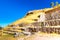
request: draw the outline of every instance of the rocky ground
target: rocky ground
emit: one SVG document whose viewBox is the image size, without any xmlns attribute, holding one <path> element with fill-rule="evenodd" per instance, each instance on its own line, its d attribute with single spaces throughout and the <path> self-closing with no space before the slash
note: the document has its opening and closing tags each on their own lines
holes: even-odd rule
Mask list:
<svg viewBox="0 0 60 40">
<path fill-rule="evenodd" d="M 23 38 L 19 38 L 16 40 L 60 40 L 60 35 L 56 34 L 52 33 L 54 34 L 50 34 L 42 33 L 35 33 L 37 34 L 27 37 Z"/>
</svg>

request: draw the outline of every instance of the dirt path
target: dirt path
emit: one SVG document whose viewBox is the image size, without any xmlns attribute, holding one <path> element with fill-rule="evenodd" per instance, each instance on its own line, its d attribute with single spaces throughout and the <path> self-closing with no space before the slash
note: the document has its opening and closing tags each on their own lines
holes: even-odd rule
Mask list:
<svg viewBox="0 0 60 40">
<path fill-rule="evenodd" d="M 24 39 L 25 38 L 20 38 L 17 40 L 60 40 L 60 35 L 54 34 L 36 34 L 34 35 L 29 37 Z"/>
</svg>

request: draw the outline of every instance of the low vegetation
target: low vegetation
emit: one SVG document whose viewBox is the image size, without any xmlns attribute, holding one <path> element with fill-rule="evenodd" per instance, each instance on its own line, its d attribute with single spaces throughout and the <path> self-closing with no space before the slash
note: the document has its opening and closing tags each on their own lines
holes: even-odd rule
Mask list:
<svg viewBox="0 0 60 40">
<path fill-rule="evenodd" d="M 2 35 L 1 37 L 0 35 L 0 40 L 18 40 L 15 38 L 11 35 Z"/>
</svg>

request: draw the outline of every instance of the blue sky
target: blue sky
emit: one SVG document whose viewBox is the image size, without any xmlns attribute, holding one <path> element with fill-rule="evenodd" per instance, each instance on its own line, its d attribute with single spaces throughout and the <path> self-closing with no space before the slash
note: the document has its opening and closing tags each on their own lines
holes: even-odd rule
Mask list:
<svg viewBox="0 0 60 40">
<path fill-rule="evenodd" d="M 43 9 L 44 8 L 51 7 L 50 4 L 51 2 L 55 2 L 58 1 L 60 4 L 60 1 L 59 0 L 0 0 L 0 24 L 1 26 L 5 26 L 23 17 L 28 11 L 33 10 Z"/>
</svg>

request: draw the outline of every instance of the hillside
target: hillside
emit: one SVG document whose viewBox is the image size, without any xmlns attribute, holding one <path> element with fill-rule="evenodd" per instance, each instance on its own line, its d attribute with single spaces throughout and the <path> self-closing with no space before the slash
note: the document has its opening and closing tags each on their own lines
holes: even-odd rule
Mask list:
<svg viewBox="0 0 60 40">
<path fill-rule="evenodd" d="M 39 27 L 41 27 L 44 26 L 44 23 L 41 22 L 45 22 L 45 23 L 47 22 L 49 26 L 52 26 L 51 24 L 55 22 L 49 20 L 52 20 L 52 18 L 55 16 L 56 17 L 56 13 L 57 13 L 57 15 L 60 15 L 59 13 L 59 10 L 60 10 L 60 5 L 57 6 L 55 6 L 51 8 L 40 9 L 40 10 L 33 10 L 33 11 L 29 11 L 29 12 L 27 12 L 27 14 L 26 14 L 27 15 L 22 18 L 22 19 L 17 20 L 6 27 L 4 28 L 4 32 L 8 32 L 8 33 L 11 33 L 12 32 L 12 34 L 17 32 L 22 32 L 22 31 L 25 31 L 25 28 L 29 26 L 31 27 L 35 27 L 34 25 L 31 24 L 36 23 L 35 26 L 37 23 L 36 22 L 40 22 L 41 23 Z M 49 22 L 52 22 L 52 23 L 49 23 Z M 59 18 L 59 16 L 57 16 Z M 43 25 L 41 26 L 41 24 Z M 46 23 L 45 25 L 47 25 Z M 55 26 L 55 24 L 53 24 Z M 52 15 L 54 15 L 52 16 Z M 56 13 L 55 13 L 56 12 Z M 55 14 L 54 13 L 55 13 Z M 51 18 L 52 17 L 52 18 Z M 60 25 L 60 24 L 59 25 Z M 37 26 L 36 26 L 37 27 Z M 24 29 L 24 30 L 23 29 Z"/>
</svg>

